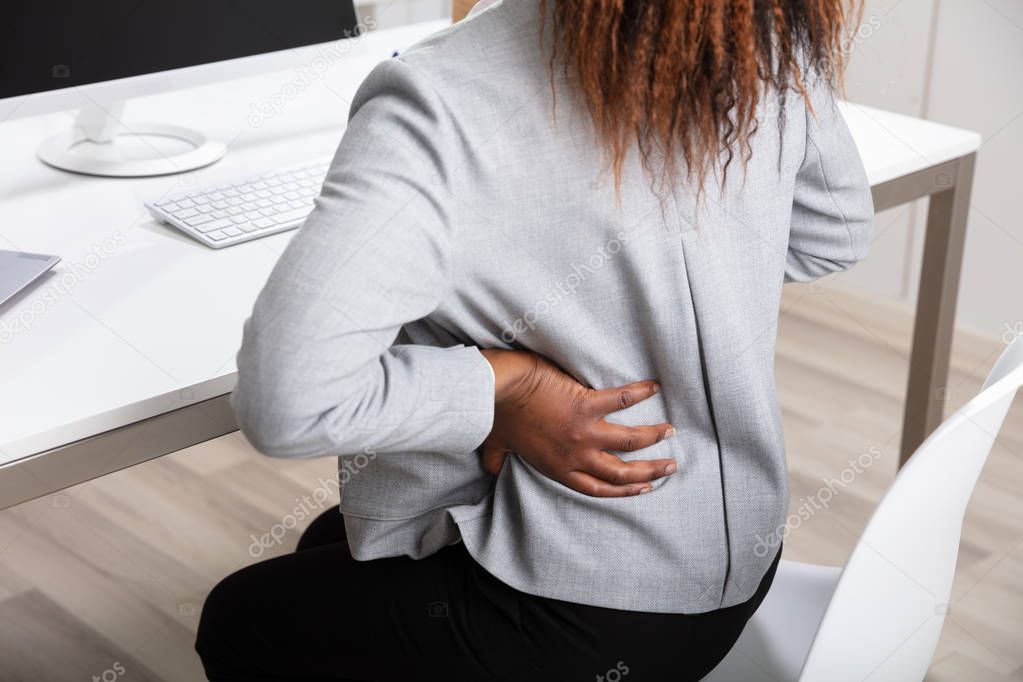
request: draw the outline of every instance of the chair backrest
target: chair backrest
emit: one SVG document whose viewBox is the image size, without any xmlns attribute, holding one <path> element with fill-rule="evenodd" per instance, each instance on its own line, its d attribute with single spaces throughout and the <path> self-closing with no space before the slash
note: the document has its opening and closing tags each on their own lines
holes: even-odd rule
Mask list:
<svg viewBox="0 0 1023 682">
<path fill-rule="evenodd" d="M 1002 354 L 978 395 L 944 422 L 916 451 L 883 497 L 847 563 L 815 637 L 800 676 L 800 681 L 879 680 L 918 681 L 924 678 L 938 642 L 949 603 L 964 513 L 973 489 L 1023 377 L 1023 340 L 1017 338 Z"/>
</svg>

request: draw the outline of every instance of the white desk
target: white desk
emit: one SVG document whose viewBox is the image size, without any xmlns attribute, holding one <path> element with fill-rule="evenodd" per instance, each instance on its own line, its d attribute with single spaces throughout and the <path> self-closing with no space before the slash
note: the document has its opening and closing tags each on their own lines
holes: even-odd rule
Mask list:
<svg viewBox="0 0 1023 682">
<path fill-rule="evenodd" d="M 64 259 L 49 278 L 0 310 L 0 509 L 236 430 L 226 399 L 237 378 L 234 360 L 243 325 L 257 294 L 292 232 L 215 252 L 148 218 L 142 202 L 193 184 L 208 184 L 332 154 L 341 136 L 352 93 L 375 63 L 444 25 L 441 21 L 368 34 L 308 87 L 296 93 L 285 86 L 295 74 L 283 72 L 132 101 L 127 119 L 171 119 L 233 143 L 224 161 L 185 176 L 130 180 L 89 178 L 50 169 L 35 159 L 34 150 L 43 137 L 68 125 L 70 114 L 3 122 L 0 126 L 0 147 L 5 151 L 0 174 L 0 248 L 60 254 Z M 908 404 L 922 406 L 946 375 L 973 154 L 981 142 L 978 134 L 850 104 L 845 111 L 864 158 L 879 210 L 934 193 Z M 915 442 L 937 424 L 932 409 L 922 417 L 906 411 Z M 283 112 L 257 122 L 252 107 L 285 93 Z"/>
</svg>

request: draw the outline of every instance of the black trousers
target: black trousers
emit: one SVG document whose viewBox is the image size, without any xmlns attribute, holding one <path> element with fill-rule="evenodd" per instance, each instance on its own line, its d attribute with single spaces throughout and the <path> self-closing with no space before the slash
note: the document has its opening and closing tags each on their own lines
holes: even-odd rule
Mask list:
<svg viewBox="0 0 1023 682">
<path fill-rule="evenodd" d="M 777 566 L 778 557 L 748 603 L 696 615 L 647 613 L 599 608 L 525 594 L 505 585 L 478 565 L 459 542 L 423 560 L 396 558 L 359 562 L 351 558 L 337 507 L 318 517 L 304 533 L 295 553 L 257 563 L 227 577 L 210 592 L 203 609 L 196 645 L 209 679 L 214 682 L 364 680 L 387 682 L 403 680 L 530 681 L 602 681 L 699 680 L 727 654 L 769 588 Z"/>
</svg>

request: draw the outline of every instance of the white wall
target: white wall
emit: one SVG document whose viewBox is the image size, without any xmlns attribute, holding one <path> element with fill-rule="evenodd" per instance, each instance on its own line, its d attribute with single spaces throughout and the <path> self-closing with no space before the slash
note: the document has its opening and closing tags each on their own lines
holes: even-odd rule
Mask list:
<svg viewBox="0 0 1023 682">
<path fill-rule="evenodd" d="M 935 58 L 931 75 L 928 118 L 980 131 L 984 140 L 980 151 L 970 213 L 958 318 L 961 322 L 984 331 L 1004 332 L 1004 324 L 1013 325 L 1023 318 L 1023 194 L 1023 173 L 1019 172 L 1023 157 L 1023 0 L 940 0 L 935 39 Z"/>
<path fill-rule="evenodd" d="M 999 336 L 1023 317 L 1023 224 L 1017 199 L 1023 195 L 1019 166 L 1023 159 L 1023 0 L 868 0 L 864 22 L 874 16 L 877 28 L 852 51 L 848 76 L 848 95 L 851 100 L 979 131 L 984 139 L 977 163 L 956 323 L 988 335 Z M 871 259 L 837 280 L 837 284 L 914 305 L 920 268 L 925 213 L 921 206 L 901 216 L 898 209 L 877 216 Z"/>
<path fill-rule="evenodd" d="M 361 18 L 365 20 L 372 17 L 378 28 L 387 28 L 408 23 L 432 20 L 450 16 L 451 4 L 450 0 L 355 0 Z"/>
</svg>

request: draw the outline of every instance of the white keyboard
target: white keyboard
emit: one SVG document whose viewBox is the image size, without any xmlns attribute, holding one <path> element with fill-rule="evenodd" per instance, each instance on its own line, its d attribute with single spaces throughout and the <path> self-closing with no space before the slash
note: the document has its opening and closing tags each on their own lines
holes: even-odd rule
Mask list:
<svg viewBox="0 0 1023 682">
<path fill-rule="evenodd" d="M 189 236 L 212 248 L 222 248 L 299 227 L 313 208 L 313 202 L 319 192 L 329 165 L 329 161 L 318 161 L 301 166 L 248 177 L 238 181 L 203 188 L 170 196 L 155 202 L 146 202 L 146 206 L 155 219 L 174 226 Z"/>
</svg>

